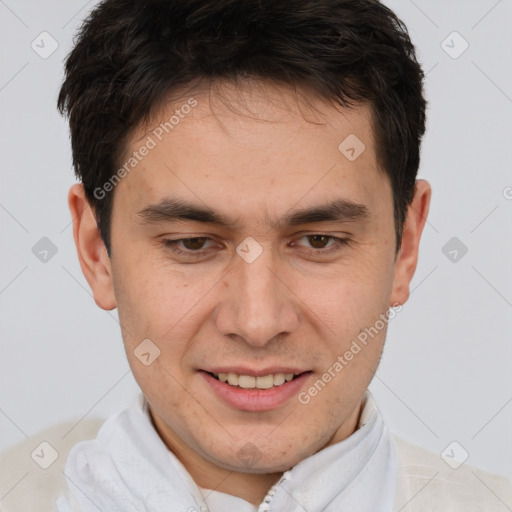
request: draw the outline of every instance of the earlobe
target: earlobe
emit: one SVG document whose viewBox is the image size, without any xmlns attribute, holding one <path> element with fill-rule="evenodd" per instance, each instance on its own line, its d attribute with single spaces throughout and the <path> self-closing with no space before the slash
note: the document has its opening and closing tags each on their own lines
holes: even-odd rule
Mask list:
<svg viewBox="0 0 512 512">
<path fill-rule="evenodd" d="M 115 309 L 116 305 L 112 276 L 111 263 L 98 228 L 94 212 L 85 196 L 83 184 L 75 184 L 70 189 L 68 196 L 68 202 L 73 221 L 73 235 L 81 268 L 84 275 L 91 288 L 96 304 L 101 308 L 107 310 Z"/>
<path fill-rule="evenodd" d="M 408 300 L 410 291 L 409 286 L 417 267 L 419 247 L 421 237 L 428 215 L 431 197 L 431 188 L 429 183 L 425 180 L 417 180 L 415 194 L 412 202 L 408 209 L 403 231 L 401 247 L 396 259 L 395 266 L 395 272 L 392 291 L 390 299 L 390 306 L 402 305 Z"/>
</svg>

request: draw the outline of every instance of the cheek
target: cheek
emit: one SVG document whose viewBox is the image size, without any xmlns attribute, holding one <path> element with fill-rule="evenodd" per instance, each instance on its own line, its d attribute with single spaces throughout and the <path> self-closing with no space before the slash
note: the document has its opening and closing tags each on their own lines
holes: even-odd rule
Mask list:
<svg viewBox="0 0 512 512">
<path fill-rule="evenodd" d="M 330 334 L 346 340 L 348 335 L 354 335 L 354 329 L 360 329 L 373 324 L 378 316 L 387 310 L 387 305 L 392 285 L 393 274 L 391 265 L 385 265 L 381 262 L 375 264 L 372 259 L 362 257 L 358 262 L 336 270 L 320 279 L 312 279 L 306 274 L 297 277 L 291 287 L 307 307 L 302 310 L 310 316 L 312 321 L 316 315 L 316 323 L 320 322 L 332 332 Z"/>
<path fill-rule="evenodd" d="M 205 321 L 209 311 L 215 308 L 221 296 L 233 301 L 233 297 L 226 297 L 225 281 L 219 282 L 223 273 L 205 265 L 204 270 L 194 265 L 187 265 L 180 269 L 150 255 L 132 253 L 130 257 L 114 263 L 113 268 L 114 285 L 121 324 L 124 330 L 125 343 L 132 349 L 145 338 L 153 339 L 166 347 L 170 344 L 178 351 L 179 340 L 190 340 Z M 361 247 L 359 253 L 336 267 L 314 270 L 310 267 L 299 270 L 290 268 L 282 275 L 290 290 L 289 302 L 297 301 L 307 322 L 313 325 L 329 339 L 346 340 L 357 335 L 358 331 L 374 323 L 376 318 L 385 310 L 392 283 L 392 269 L 376 246 Z"/>
<path fill-rule="evenodd" d="M 140 332 L 146 329 L 147 333 L 159 338 L 190 312 L 198 302 L 201 293 L 205 294 L 207 290 L 204 281 L 196 279 L 192 280 L 185 273 L 170 270 L 162 265 L 140 258 L 133 261 L 125 261 L 114 269 L 114 285 L 120 317 L 126 324 L 134 327 Z"/>
<path fill-rule="evenodd" d="M 205 320 L 205 297 L 213 286 L 204 279 L 192 279 L 187 275 L 164 268 L 152 267 L 144 268 L 140 263 L 116 269 L 114 279 L 119 317 L 126 354 L 135 378 L 143 389 L 155 389 L 157 393 L 163 382 L 169 382 L 172 387 L 176 383 L 168 374 L 181 375 L 187 369 L 182 365 L 186 360 L 186 355 L 193 347 L 192 342 Z M 140 346 L 148 338 L 157 348 L 149 346 L 149 351 L 159 355 L 149 366 L 145 366 L 137 356 L 141 351 Z"/>
</svg>

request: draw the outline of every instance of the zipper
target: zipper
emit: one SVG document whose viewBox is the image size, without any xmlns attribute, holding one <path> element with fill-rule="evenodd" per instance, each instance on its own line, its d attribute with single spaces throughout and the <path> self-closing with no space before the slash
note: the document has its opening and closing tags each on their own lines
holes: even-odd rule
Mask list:
<svg viewBox="0 0 512 512">
<path fill-rule="evenodd" d="M 269 490 L 265 497 L 259 506 L 257 512 L 268 512 L 270 509 L 270 505 L 273 498 L 277 490 L 277 487 L 285 481 L 289 481 L 291 479 L 290 470 L 286 470 L 283 474 L 279 480 L 279 481 L 274 484 Z"/>
</svg>

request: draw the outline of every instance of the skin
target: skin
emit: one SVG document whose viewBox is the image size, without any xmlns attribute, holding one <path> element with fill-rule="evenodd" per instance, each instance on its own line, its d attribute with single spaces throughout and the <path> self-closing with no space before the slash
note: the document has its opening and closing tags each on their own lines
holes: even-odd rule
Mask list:
<svg viewBox="0 0 512 512">
<path fill-rule="evenodd" d="M 74 222 L 74 236 L 80 263 L 98 306 L 106 310 L 118 308 L 126 352 L 133 373 L 149 403 L 156 431 L 200 486 L 225 492 L 258 504 L 281 473 L 326 446 L 341 441 L 355 431 L 365 393 L 380 361 L 386 334 L 385 327 L 307 404 L 300 403 L 295 396 L 276 409 L 260 412 L 241 411 L 221 401 L 197 370 L 230 364 L 259 368 L 282 364 L 312 371 L 300 391 L 307 390 L 350 346 L 360 332 L 373 325 L 390 306 L 405 304 L 417 262 L 419 243 L 428 212 L 431 190 L 427 181 L 418 180 L 414 200 L 408 210 L 400 252 L 396 255 L 391 183 L 378 166 L 369 105 L 364 104 L 349 110 L 327 104 L 304 91 L 299 95 L 283 86 L 252 82 L 235 88 L 222 83 L 210 91 L 193 94 L 198 104 L 115 188 L 111 230 L 112 255 L 108 256 L 96 226 L 95 217 L 79 183 L 70 189 L 69 203 Z M 235 230 L 195 221 L 145 222 L 137 212 L 170 196 L 210 207 L 239 221 Z M 316 222 L 295 226 L 278 226 L 277 221 L 295 209 L 324 204 L 339 198 L 365 205 L 369 213 L 364 219 Z M 186 102 L 189 96 L 167 103 L 148 126 L 141 127 L 131 135 L 126 155 L 139 148 L 153 128 Z M 162 239 L 209 237 L 207 242 L 178 246 L 183 250 L 202 249 L 201 257 L 181 256 L 162 244 Z M 352 133 L 365 143 L 366 150 L 352 163 L 338 149 L 339 144 Z M 150 366 L 143 366 L 133 352 L 146 337 L 159 347 L 161 354 Z M 264 250 L 250 265 L 235 252 L 244 238 L 253 237 Z M 256 456 L 249 466 L 240 460 L 240 449 L 249 441 Z M 315 233 L 348 240 L 338 247 L 333 239 L 314 239 Z"/>
</svg>

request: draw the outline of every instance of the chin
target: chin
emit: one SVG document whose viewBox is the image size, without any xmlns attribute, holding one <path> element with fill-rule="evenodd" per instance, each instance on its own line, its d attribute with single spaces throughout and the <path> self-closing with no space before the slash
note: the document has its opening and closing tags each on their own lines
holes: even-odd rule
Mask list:
<svg viewBox="0 0 512 512">
<path fill-rule="evenodd" d="M 294 466 L 306 457 L 312 454 L 314 450 L 308 450 L 307 453 L 291 445 L 289 441 L 283 442 L 282 445 L 276 444 L 264 446 L 254 444 L 248 441 L 237 452 L 221 457 L 216 456 L 216 460 L 212 460 L 215 464 L 231 471 L 259 474 L 283 472 Z"/>
</svg>

